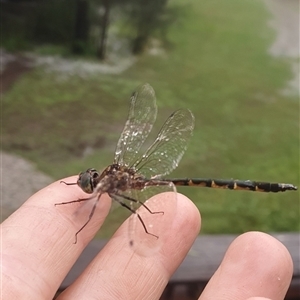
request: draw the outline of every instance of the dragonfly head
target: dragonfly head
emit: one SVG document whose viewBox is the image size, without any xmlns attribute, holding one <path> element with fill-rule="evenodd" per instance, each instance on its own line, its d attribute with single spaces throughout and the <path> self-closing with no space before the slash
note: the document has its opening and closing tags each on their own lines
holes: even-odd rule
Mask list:
<svg viewBox="0 0 300 300">
<path fill-rule="evenodd" d="M 85 192 L 90 194 L 93 193 L 94 189 L 97 185 L 99 181 L 100 174 L 95 169 L 91 168 L 90 168 L 84 172 L 81 172 L 77 181 L 77 185 Z"/>
</svg>

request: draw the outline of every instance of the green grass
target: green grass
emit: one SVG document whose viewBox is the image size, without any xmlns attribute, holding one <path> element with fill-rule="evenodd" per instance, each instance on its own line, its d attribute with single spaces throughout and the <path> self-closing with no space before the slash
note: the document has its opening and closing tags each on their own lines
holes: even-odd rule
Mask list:
<svg viewBox="0 0 300 300">
<path fill-rule="evenodd" d="M 113 160 L 113 152 L 126 118 L 130 95 L 136 86 L 144 82 L 150 82 L 157 94 L 159 110 L 156 131 L 162 125 L 165 118 L 174 110 L 180 107 L 191 108 L 196 118 L 196 127 L 189 147 L 181 163 L 172 176 L 251 179 L 278 182 L 288 182 L 299 185 L 299 104 L 296 97 L 283 96 L 280 92 L 292 75 L 289 65 L 285 60 L 271 57 L 267 51 L 275 37 L 274 32 L 266 26 L 270 17 L 260 1 L 247 0 L 209 1 L 176 1 L 184 4 L 184 17 L 174 24 L 168 33 L 168 39 L 171 45 L 164 56 L 153 56 L 145 54 L 139 58 L 138 62 L 123 74 L 112 76 L 94 76 L 84 79 L 75 76 L 62 81 L 58 75 L 45 73 L 39 68 L 22 77 L 3 98 L 3 149 L 17 153 L 35 162 L 39 168 L 55 178 L 61 178 L 92 166 L 101 169 Z M 238 233 L 250 230 L 277 231 L 299 231 L 299 192 L 272 194 L 223 191 L 195 188 L 183 188 L 178 190 L 189 196 L 201 210 L 203 220 L 202 233 Z M 109 235 L 120 223 L 119 219 L 124 210 L 118 209 L 110 217 L 103 235 Z"/>
</svg>

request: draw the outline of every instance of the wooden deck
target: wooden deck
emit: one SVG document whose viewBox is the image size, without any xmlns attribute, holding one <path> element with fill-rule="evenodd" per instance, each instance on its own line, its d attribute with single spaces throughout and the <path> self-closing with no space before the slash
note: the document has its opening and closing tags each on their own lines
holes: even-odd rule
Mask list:
<svg viewBox="0 0 300 300">
<path fill-rule="evenodd" d="M 226 251 L 230 244 L 238 235 L 202 235 L 197 238 L 188 255 L 172 277 L 163 294 L 160 300 L 175 300 L 179 299 L 184 300 L 197 299 L 199 295 L 221 262 Z M 292 256 L 294 267 L 293 279 L 285 299 L 290 300 L 300 299 L 300 233 L 277 233 L 272 235 L 286 246 Z M 93 240 L 83 252 L 63 282 L 60 289 L 62 290 L 69 286 L 104 246 L 107 241 L 99 240 Z"/>
</svg>

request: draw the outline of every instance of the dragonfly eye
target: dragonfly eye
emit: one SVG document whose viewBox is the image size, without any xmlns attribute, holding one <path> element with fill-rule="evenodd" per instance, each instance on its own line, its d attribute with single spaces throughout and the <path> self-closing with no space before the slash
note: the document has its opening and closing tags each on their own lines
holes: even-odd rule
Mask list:
<svg viewBox="0 0 300 300">
<path fill-rule="evenodd" d="M 97 171 L 94 171 L 92 175 L 93 180 L 94 179 L 98 179 L 100 175 Z"/>
<path fill-rule="evenodd" d="M 91 174 L 88 169 L 87 171 L 83 172 L 80 173 L 77 181 L 77 185 L 85 192 L 90 194 L 93 193 L 94 187 L 94 174 L 95 173 Z"/>
</svg>

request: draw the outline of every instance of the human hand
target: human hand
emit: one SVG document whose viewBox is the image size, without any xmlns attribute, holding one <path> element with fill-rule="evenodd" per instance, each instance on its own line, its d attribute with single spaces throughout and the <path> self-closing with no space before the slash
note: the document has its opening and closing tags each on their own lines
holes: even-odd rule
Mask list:
<svg viewBox="0 0 300 300">
<path fill-rule="evenodd" d="M 101 226 L 110 208 L 110 201 L 103 195 L 96 212 L 88 226 L 79 234 L 77 244 L 74 245 L 74 235 L 86 218 L 86 214 L 77 214 L 75 220 L 74 212 L 81 204 L 65 205 L 59 209 L 53 204 L 87 197 L 79 188 L 71 188 L 56 182 L 32 196 L 13 214 L 1 224 L 2 244 L 1 254 L 2 266 L 1 300 L 28 299 L 52 299 L 64 278 L 83 250 Z M 128 237 L 128 224 L 124 223 L 113 236 L 107 244 L 75 282 L 58 297 L 59 300 L 73 299 L 159 299 L 170 278 L 187 254 L 200 229 L 200 218 L 199 211 L 191 201 L 179 193 L 177 199 L 177 208 L 172 217 L 174 221 L 168 227 L 168 232 L 159 237 L 159 247 L 145 255 L 140 251 L 135 251 L 130 247 Z M 275 300 L 283 299 L 289 285 L 292 274 L 292 260 L 286 248 L 277 240 L 265 233 L 251 232 L 240 236 L 230 246 L 220 266 L 211 279 L 199 299 L 248 299 L 255 296 L 264 297 Z M 161 209 L 167 212 L 171 203 L 165 199 L 164 193 L 151 198 L 149 205 L 156 200 L 161 204 Z M 64 179 L 69 182 L 76 182 L 77 176 Z M 156 218 L 157 222 L 164 222 L 165 218 Z M 138 234 L 146 234 L 142 229 Z"/>
</svg>

